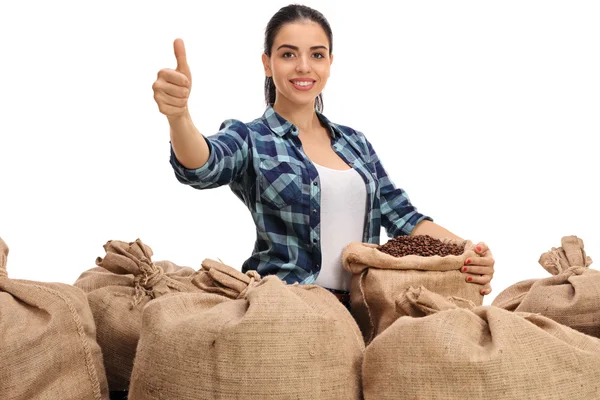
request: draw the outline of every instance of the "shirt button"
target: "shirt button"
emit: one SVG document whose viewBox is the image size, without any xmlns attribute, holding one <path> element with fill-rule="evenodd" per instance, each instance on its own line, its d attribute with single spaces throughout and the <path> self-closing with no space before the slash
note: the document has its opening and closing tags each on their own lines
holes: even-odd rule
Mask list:
<svg viewBox="0 0 600 400">
<path fill-rule="evenodd" d="M 313 209 L 313 214 L 317 214 L 317 210 L 315 209 Z"/>
<path fill-rule="evenodd" d="M 317 181 L 314 181 L 313 184 L 315 186 L 319 185 L 318 184 Z"/>
<path fill-rule="evenodd" d="M 314 238 L 313 241 L 313 243 L 317 243 L 318 239 L 316 238 Z"/>
</svg>

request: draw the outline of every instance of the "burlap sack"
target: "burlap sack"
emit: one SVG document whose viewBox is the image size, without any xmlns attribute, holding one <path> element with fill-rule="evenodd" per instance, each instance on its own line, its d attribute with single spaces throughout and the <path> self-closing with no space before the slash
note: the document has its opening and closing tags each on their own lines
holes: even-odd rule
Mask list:
<svg viewBox="0 0 600 400">
<path fill-rule="evenodd" d="M 192 282 L 195 272 L 192 268 L 178 266 L 170 261 L 151 262 L 152 250 L 138 239 L 134 242 L 109 241 L 103 246 L 107 253 L 104 258 L 98 257 L 96 261 L 97 267 L 83 273 L 77 280 L 74 285 L 87 292 L 88 299 L 97 327 L 97 339 L 102 349 L 110 390 L 115 391 L 128 389 L 136 349 L 140 334 L 143 306 L 153 299 L 166 294 L 199 290 Z"/>
<path fill-rule="evenodd" d="M 205 260 L 196 283 L 212 293 L 195 293 L 160 297 L 146 306 L 143 317 L 143 327 L 134 367 L 129 399 L 136 400 L 176 399 L 180 400 L 219 399 L 261 400 L 278 399 L 333 399 L 348 400 L 361 398 L 360 382 L 361 366 L 364 344 L 356 323 L 342 304 L 328 291 L 316 285 L 288 285 L 273 275 L 261 280 L 256 271 L 249 271 L 247 275 L 212 260 Z"/>
<path fill-rule="evenodd" d="M 352 241 L 342 252 L 343 267 L 352 273 L 350 289 L 351 309 L 367 343 L 387 328 L 400 316 L 396 311 L 395 300 L 399 294 L 409 287 L 422 285 L 432 291 L 445 296 L 455 296 L 467 299 L 478 305 L 482 305 L 483 297 L 480 292 L 482 286 L 466 282 L 464 276 L 460 271 L 466 259 L 480 257 L 474 250 L 474 244 L 470 241 L 461 241 L 444 238 L 442 242 L 463 245 L 466 251 L 460 256 L 449 255 L 444 257 L 436 256 L 425 257 L 414 255 L 395 257 L 376 249 L 379 245 Z"/>
<path fill-rule="evenodd" d="M 600 338 L 600 271 L 588 268 L 593 261 L 586 254 L 583 241 L 576 236 L 564 236 L 561 241 L 562 247 L 552 249 L 541 255 L 539 262 L 546 270 L 554 276 L 542 279 L 535 279 L 523 281 L 509 287 L 496 296 L 492 305 L 511 311 L 517 311 L 539 313 L 556 321 L 579 331 Z"/>
<path fill-rule="evenodd" d="M 84 293 L 75 287 L 59 283 L 48 283 L 9 279 L 6 270 L 8 248 L 5 242 L 0 238 L 0 400 L 108 400 L 108 387 L 102 359 L 101 350 L 95 339 L 96 332 L 93 318 Z"/>
<path fill-rule="evenodd" d="M 526 313 L 515 313 L 491 306 L 483 306 L 467 309 L 454 306 L 447 300 L 422 288 L 409 290 L 398 301 L 399 310 L 431 315 L 420 318 L 401 317 L 369 345 L 365 352 L 363 371 L 363 387 L 365 400 L 407 399 L 488 400 L 556 399 L 583 400 L 600 399 L 600 340 L 571 329 L 543 316 Z"/>
</svg>

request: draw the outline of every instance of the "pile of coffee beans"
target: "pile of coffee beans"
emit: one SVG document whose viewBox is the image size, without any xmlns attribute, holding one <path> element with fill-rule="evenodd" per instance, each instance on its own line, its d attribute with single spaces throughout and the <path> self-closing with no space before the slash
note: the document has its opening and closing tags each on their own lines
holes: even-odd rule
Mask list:
<svg viewBox="0 0 600 400">
<path fill-rule="evenodd" d="M 418 235 L 414 236 L 399 236 L 390 240 L 386 243 L 376 248 L 387 254 L 397 257 L 402 257 L 408 255 L 415 255 L 427 257 L 434 256 L 462 255 L 464 252 L 464 245 L 446 244 L 439 240 L 427 235 Z"/>
</svg>

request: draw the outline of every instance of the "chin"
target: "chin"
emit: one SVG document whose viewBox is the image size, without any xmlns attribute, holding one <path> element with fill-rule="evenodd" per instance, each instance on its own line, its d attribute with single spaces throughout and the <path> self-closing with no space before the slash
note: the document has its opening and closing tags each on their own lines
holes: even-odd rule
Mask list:
<svg viewBox="0 0 600 400">
<path fill-rule="evenodd" d="M 298 106 L 301 106 L 314 105 L 315 102 L 318 95 L 317 96 L 313 95 L 309 96 L 308 95 L 304 96 L 299 96 L 295 95 L 297 96 L 291 96 L 287 98 L 294 104 Z"/>
</svg>

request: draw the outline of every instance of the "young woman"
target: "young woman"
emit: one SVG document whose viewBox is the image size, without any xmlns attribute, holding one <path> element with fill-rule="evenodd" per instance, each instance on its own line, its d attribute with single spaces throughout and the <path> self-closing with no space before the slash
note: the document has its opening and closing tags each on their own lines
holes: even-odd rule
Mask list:
<svg viewBox="0 0 600 400">
<path fill-rule="evenodd" d="M 170 125 L 171 163 L 178 180 L 197 189 L 213 188 L 226 184 L 249 208 L 256 226 L 257 237 L 252 255 L 243 263 L 242 270 L 255 269 L 262 275 L 275 274 L 289 283 L 317 283 L 342 297 L 347 293 L 350 276 L 341 266 L 341 251 L 351 240 L 379 244 L 382 225 L 390 238 L 400 235 L 429 235 L 436 238 L 445 237 L 460 238 L 417 211 L 403 190 L 395 186 L 365 135 L 348 127 L 332 123 L 322 114 L 323 102 L 321 93 L 328 79 L 333 58 L 331 28 L 324 16 L 316 10 L 300 5 L 290 5 L 279 10 L 267 25 L 262 60 L 266 77 L 265 86 L 266 110 L 262 116 L 249 123 L 233 120 L 225 121 L 217 133 L 207 137 L 199 132 L 192 121 L 187 106 L 192 80 L 183 42 L 178 38 L 173 45 L 178 68 L 161 70 L 153 86 L 154 97 L 161 113 L 167 116 Z M 491 252 L 483 242 L 476 247 L 480 257 L 469 260 L 463 269 L 466 281 L 481 286 L 481 294 L 490 294 L 494 262 Z"/>
</svg>

